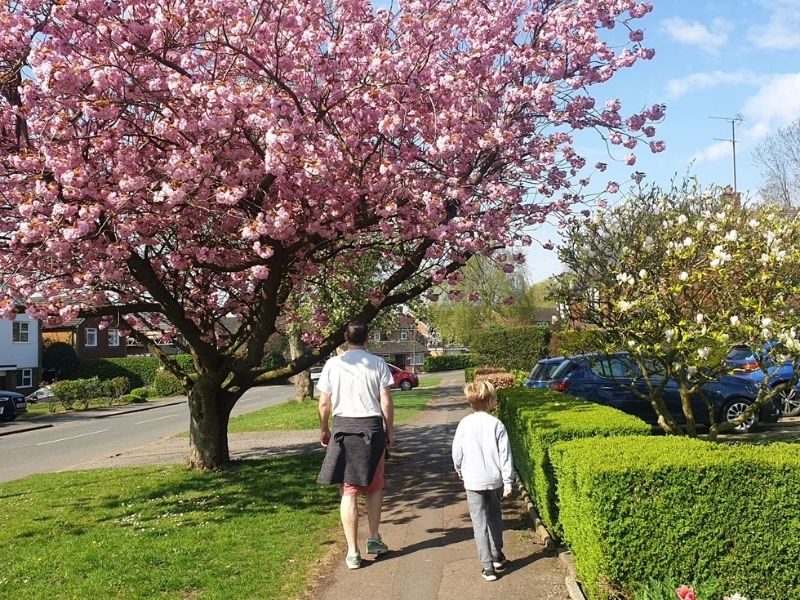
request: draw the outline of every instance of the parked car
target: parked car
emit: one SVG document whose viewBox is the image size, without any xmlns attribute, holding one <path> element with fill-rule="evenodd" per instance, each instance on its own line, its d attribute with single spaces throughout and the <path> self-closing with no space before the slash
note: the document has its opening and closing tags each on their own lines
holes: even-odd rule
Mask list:
<svg viewBox="0 0 800 600">
<path fill-rule="evenodd" d="M 310 377 L 312 381 L 317 382 L 320 378 L 321 373 L 324 367 L 320 366 L 313 366 L 309 369 L 310 373 Z"/>
<path fill-rule="evenodd" d="M 800 381 L 795 386 L 778 392 L 777 399 L 783 416 L 795 416 L 800 415 Z M 769 375 L 769 387 L 773 388 L 781 384 L 792 381 L 794 377 L 794 369 L 791 361 L 780 365 L 767 367 L 766 374 Z M 759 368 L 741 375 L 759 386 L 765 377 L 765 371 Z"/>
<path fill-rule="evenodd" d="M 15 392 L 0 390 L 0 421 L 9 422 L 15 420 L 18 416 L 27 412 L 27 404 L 23 395 Z"/>
<path fill-rule="evenodd" d="M 545 358 L 536 363 L 524 381 L 523 386 L 527 388 L 541 388 L 548 387 L 555 378 L 559 368 L 567 362 L 566 357 Z"/>
<path fill-rule="evenodd" d="M 419 380 L 417 375 L 399 368 L 394 365 L 387 363 L 392 374 L 393 382 L 392 388 L 398 388 L 402 390 L 407 391 L 419 386 Z"/>
<path fill-rule="evenodd" d="M 636 397 L 634 387 L 644 394 L 648 392 L 647 386 L 641 375 L 637 366 L 625 352 L 612 355 L 589 354 L 570 357 L 550 387 L 595 402 L 613 407 L 638 417 L 650 424 L 657 424 L 657 416 L 649 401 Z M 711 401 L 718 419 L 735 420 L 755 401 L 758 391 L 758 384 L 746 377 L 733 375 L 723 375 L 718 380 L 709 382 L 702 386 L 701 391 Z M 780 418 L 781 414 L 777 401 L 764 405 L 749 419 L 734 429 L 739 433 L 749 432 L 759 421 L 774 422 Z M 685 423 L 677 383 L 671 380 L 666 383 L 663 395 L 667 409 L 679 423 Z M 710 416 L 705 402 L 697 395 L 694 400 L 693 413 L 698 424 L 710 425 Z"/>
<path fill-rule="evenodd" d="M 40 402 L 51 402 L 54 396 L 52 390 L 48 387 L 43 387 L 36 390 L 27 396 L 25 398 L 26 402 L 33 404 Z"/>
<path fill-rule="evenodd" d="M 758 370 L 763 366 L 772 366 L 773 362 L 769 354 L 771 350 L 777 346 L 778 342 L 772 341 L 764 344 L 762 348 L 754 351 L 748 344 L 737 344 L 731 347 L 723 362 L 727 366 L 736 374 L 740 372 L 748 372 Z"/>
</svg>

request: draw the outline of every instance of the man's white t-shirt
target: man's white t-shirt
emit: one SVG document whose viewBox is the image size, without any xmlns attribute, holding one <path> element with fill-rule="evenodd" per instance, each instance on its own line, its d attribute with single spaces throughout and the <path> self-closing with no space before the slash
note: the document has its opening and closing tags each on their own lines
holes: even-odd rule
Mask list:
<svg viewBox="0 0 800 600">
<path fill-rule="evenodd" d="M 380 401 L 380 391 L 391 387 L 393 380 L 390 370 L 384 359 L 369 353 L 362 349 L 350 349 L 341 355 L 331 358 L 325 363 L 316 387 L 322 392 L 332 394 L 332 412 L 333 416 L 354 417 L 382 416 Z"/>
</svg>

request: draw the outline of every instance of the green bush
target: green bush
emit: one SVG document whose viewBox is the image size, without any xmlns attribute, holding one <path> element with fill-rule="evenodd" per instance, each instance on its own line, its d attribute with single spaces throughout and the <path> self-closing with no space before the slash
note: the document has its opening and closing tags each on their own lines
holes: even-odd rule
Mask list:
<svg viewBox="0 0 800 600">
<path fill-rule="evenodd" d="M 90 378 L 96 376 L 103 380 L 110 379 L 121 376 L 127 377 L 131 385 L 135 387 L 149 386 L 154 383 L 157 371 L 163 366 L 156 356 L 136 356 L 136 357 L 102 359 L 91 359 L 83 360 L 67 375 L 62 376 L 69 379 Z M 173 356 L 183 369 L 190 373 L 194 371 L 194 364 L 191 356 L 187 354 Z"/>
<path fill-rule="evenodd" d="M 487 331 L 476 337 L 472 345 L 472 350 L 478 355 L 478 359 L 481 363 L 494 365 L 509 369 L 530 370 L 535 363 L 546 355 L 550 332 L 547 326 L 530 326 L 502 327 L 495 326 L 490 327 Z"/>
<path fill-rule="evenodd" d="M 528 375 L 528 371 L 521 370 L 517 369 L 513 369 L 509 372 L 511 372 L 515 379 L 516 386 L 521 387 Z"/>
<path fill-rule="evenodd" d="M 423 368 L 425 372 L 434 372 L 456 370 L 469 368 L 475 366 L 475 362 L 473 356 L 469 354 L 460 354 L 458 355 L 452 355 L 430 356 L 425 357 Z"/>
<path fill-rule="evenodd" d="M 736 591 L 750 598 L 773 600 L 800 600 L 800 445 L 787 444 L 731 446 L 678 437 L 630 437 L 607 439 L 587 439 L 558 444 L 551 448 L 551 458 L 557 480 L 563 536 L 575 555 L 578 576 L 591 600 L 633 596 L 634 589 L 667 573 L 684 582 L 717 580 L 729 595 Z"/>
<path fill-rule="evenodd" d="M 470 367 L 465 369 L 465 382 L 469 382 L 474 381 L 475 374 L 476 368 L 474 367 Z"/>
<path fill-rule="evenodd" d="M 42 368 L 50 370 L 54 370 L 59 377 L 75 368 L 78 361 L 77 353 L 71 344 L 64 342 L 53 342 L 45 347 L 42 354 Z"/>
<path fill-rule="evenodd" d="M 499 418 L 506 424 L 514 455 L 514 463 L 542 518 L 551 531 L 560 535 L 556 494 L 556 483 L 550 462 L 550 448 L 556 442 L 594 436 L 650 435 L 651 427 L 639 419 L 612 408 L 583 400 L 549 389 L 514 389 L 500 391 L 499 396 Z"/>
<path fill-rule="evenodd" d="M 75 403 L 80 403 L 84 408 L 88 408 L 91 400 L 99 397 L 103 395 L 103 386 L 99 378 L 94 377 L 87 379 L 64 380 L 53 383 L 51 387 L 54 397 L 64 408 L 68 410 L 73 408 Z"/>
<path fill-rule="evenodd" d="M 140 398 L 144 400 L 150 397 L 154 397 L 156 392 L 150 387 L 138 387 L 130 390 L 129 394 Z"/>
<path fill-rule="evenodd" d="M 142 398 L 142 397 L 131 394 L 124 394 L 120 399 L 120 404 L 141 403 L 146 402 L 146 398 Z"/>
<path fill-rule="evenodd" d="M 571 356 L 595 352 L 602 352 L 606 351 L 602 338 L 602 330 L 598 329 L 583 329 L 579 330 L 568 330 L 552 332 L 548 347 L 548 355 L 553 356 Z"/>
<path fill-rule="evenodd" d="M 154 394 L 158 397 L 165 397 L 179 395 L 183 395 L 186 393 L 182 385 L 176 376 L 169 372 L 162 369 L 156 375 L 153 385 Z"/>
<path fill-rule="evenodd" d="M 120 400 L 123 395 L 127 394 L 130 389 L 130 382 L 127 377 L 121 376 L 103 382 L 103 392 L 110 398 L 111 402 Z"/>
</svg>

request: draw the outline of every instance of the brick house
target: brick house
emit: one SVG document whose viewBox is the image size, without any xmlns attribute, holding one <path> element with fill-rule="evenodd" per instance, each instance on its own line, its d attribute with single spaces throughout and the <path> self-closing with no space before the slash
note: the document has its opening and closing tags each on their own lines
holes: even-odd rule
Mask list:
<svg viewBox="0 0 800 600">
<path fill-rule="evenodd" d="M 423 323 L 417 325 L 386 330 L 376 329 L 371 330 L 366 347 L 367 351 L 382 357 L 388 362 L 402 369 L 414 372 L 421 372 L 425 357 L 429 355 L 428 338 L 423 332 Z"/>
<path fill-rule="evenodd" d="M 22 314 L 17 316 L 15 320 L 0 320 L 0 389 L 22 393 L 27 395 L 38 388 L 41 378 L 41 348 L 40 325 L 39 321 L 31 319 L 26 315 Z"/>
<path fill-rule="evenodd" d="M 102 320 L 99 316 L 90 318 L 81 318 L 69 320 L 58 326 L 45 326 L 42 333 L 42 337 L 45 344 L 56 342 L 65 342 L 73 346 L 79 359 L 118 358 L 127 357 L 127 340 L 117 327 L 110 326 L 103 328 L 99 327 Z"/>
</svg>

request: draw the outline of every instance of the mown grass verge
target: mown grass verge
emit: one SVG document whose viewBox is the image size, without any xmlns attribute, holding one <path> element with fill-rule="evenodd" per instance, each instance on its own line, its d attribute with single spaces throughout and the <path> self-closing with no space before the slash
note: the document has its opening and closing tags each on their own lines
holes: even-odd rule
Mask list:
<svg viewBox="0 0 800 600">
<path fill-rule="evenodd" d="M 230 420 L 228 433 L 239 433 L 278 430 L 298 430 L 315 429 L 319 428 L 318 403 L 314 401 L 298 402 L 292 401 L 272 406 L 236 417 Z M 393 391 L 393 396 L 395 411 L 395 425 L 409 422 L 423 409 L 434 393 L 428 389 L 417 389 L 408 392 L 398 391 Z"/>
<path fill-rule="evenodd" d="M 0 487 L 0 560 L 4 566 L 0 578 L 0 598 L 156 598 L 167 599 L 288 598 L 304 590 L 316 562 L 334 542 L 338 495 L 333 487 L 314 484 L 322 455 L 318 453 L 242 463 L 222 472 L 194 472 L 180 466 L 115 469 L 33 476 Z"/>
</svg>

